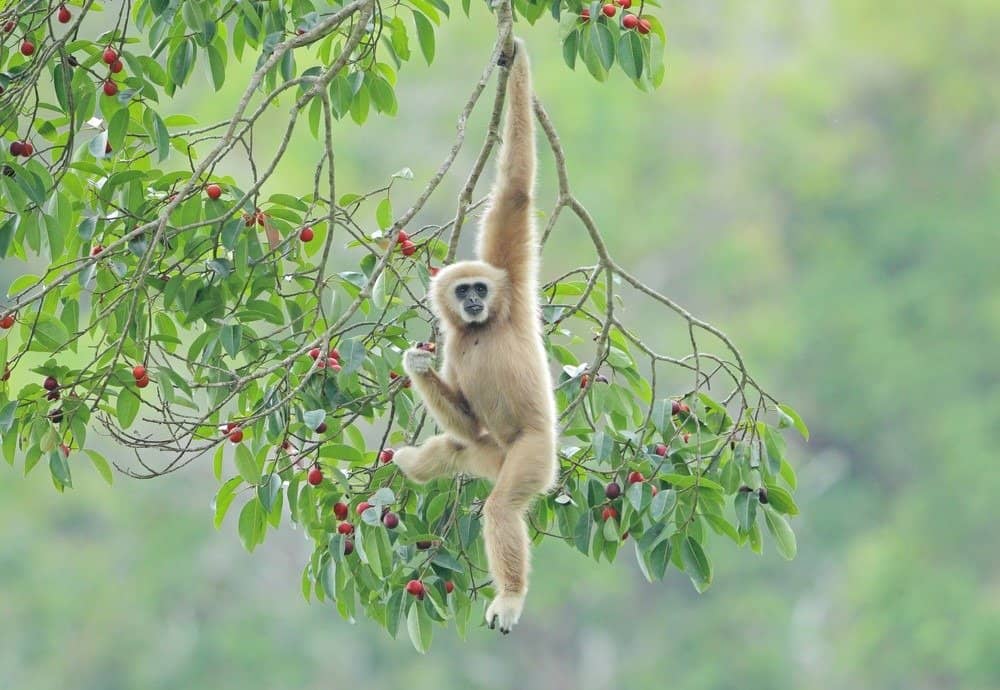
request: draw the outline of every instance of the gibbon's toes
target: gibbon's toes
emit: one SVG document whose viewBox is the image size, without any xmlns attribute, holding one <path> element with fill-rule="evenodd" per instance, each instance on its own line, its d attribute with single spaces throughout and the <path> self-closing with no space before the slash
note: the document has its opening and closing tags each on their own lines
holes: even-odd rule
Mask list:
<svg viewBox="0 0 1000 690">
<path fill-rule="evenodd" d="M 523 608 L 524 596 L 515 594 L 506 593 L 497 596 L 491 603 L 486 612 L 486 620 L 490 629 L 499 629 L 502 634 L 508 634 L 519 619 Z"/>
<path fill-rule="evenodd" d="M 410 348 L 404 354 L 403 366 L 407 374 L 411 376 L 417 375 L 425 373 L 431 368 L 434 357 L 433 353 L 422 349 Z"/>
</svg>

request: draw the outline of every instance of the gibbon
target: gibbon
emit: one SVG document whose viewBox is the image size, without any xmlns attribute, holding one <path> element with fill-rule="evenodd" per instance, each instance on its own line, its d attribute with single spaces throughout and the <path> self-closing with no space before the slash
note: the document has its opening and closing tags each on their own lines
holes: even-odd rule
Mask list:
<svg viewBox="0 0 1000 690">
<path fill-rule="evenodd" d="M 533 497 L 552 488 L 557 474 L 556 445 L 557 438 L 552 379 L 544 349 L 537 300 L 539 260 L 533 208 L 535 153 L 530 65 L 523 43 L 516 39 L 513 54 L 501 57 L 500 65 L 508 67 L 507 110 L 496 179 L 478 237 L 477 260 L 459 262 L 442 269 L 429 285 L 432 309 L 440 323 L 443 357 L 440 372 L 432 368 L 433 353 L 413 347 L 404 354 L 404 367 L 418 393 L 444 433 L 428 439 L 422 446 L 398 449 L 394 459 L 401 470 L 414 481 L 425 482 L 437 476 L 464 473 L 486 478 L 495 484 L 483 508 L 485 544 L 496 593 L 486 612 L 487 625 L 506 634 L 518 622 L 526 593 L 530 554 L 525 514 Z"/>
</svg>

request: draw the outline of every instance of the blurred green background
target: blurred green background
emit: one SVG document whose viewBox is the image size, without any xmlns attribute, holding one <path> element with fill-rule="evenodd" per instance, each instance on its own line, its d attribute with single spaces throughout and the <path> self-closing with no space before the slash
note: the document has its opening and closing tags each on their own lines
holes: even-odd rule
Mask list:
<svg viewBox="0 0 1000 690">
<path fill-rule="evenodd" d="M 465 642 L 439 629 L 429 655 L 418 656 L 405 636 L 393 641 L 364 620 L 348 625 L 329 606 L 303 602 L 298 581 L 310 544 L 287 528 L 249 556 L 240 546 L 232 518 L 216 533 L 208 506 L 217 486 L 206 464 L 148 483 L 118 476 L 112 489 L 85 467 L 74 474 L 77 489 L 59 496 L 45 473 L 0 472 L 0 689 L 251 688 L 562 688 L 979 689 L 1000 688 L 1000 564 L 998 526 L 1000 415 L 1000 282 L 995 244 L 1000 230 L 1000 44 L 997 0 L 951 0 L 946 3 L 834 0 L 681 3 L 670 0 L 658 13 L 668 30 L 667 78 L 656 94 L 641 94 L 618 73 L 604 85 L 565 67 L 554 22 L 519 28 L 533 54 L 536 88 L 564 139 L 574 190 L 594 213 L 617 260 L 731 335 L 768 390 L 797 408 L 810 424 L 814 439 L 792 453 L 799 476 L 798 558 L 787 564 L 769 549 L 762 558 L 717 542 L 715 585 L 700 597 L 676 570 L 655 586 L 644 582 L 628 548 L 615 565 L 597 564 L 554 542 L 537 548 L 533 585 L 523 623 L 506 639 L 476 627 Z M 442 160 L 453 139 L 455 120 L 492 44 L 492 20 L 481 8 L 468 20 L 457 13 L 443 28 L 434 66 L 413 62 L 402 70 L 398 118 L 377 117 L 363 128 L 340 123 L 338 171 L 343 192 L 369 190 L 406 165 L 417 177 L 394 201 L 398 210 Z M 164 111 L 192 113 L 205 123 L 225 117 L 244 85 L 235 70 L 222 94 L 206 99 L 204 89 L 190 89 Z M 484 130 L 482 113 L 472 123 L 460 164 L 424 215 L 430 222 L 452 217 L 456 194 Z M 563 263 L 591 262 L 583 229 L 569 222 L 559 225 L 546 251 L 548 277 Z M 303 128 L 272 192 L 309 185 L 317 151 Z M 653 343 L 683 343 L 682 324 L 636 302 L 629 316 Z M 552 161 L 542 149 L 541 201 L 553 197 Z M 24 268 L 10 260 L 0 267 L 4 283 Z M 266 137 L 258 135 L 259 156 L 270 153 Z"/>
</svg>

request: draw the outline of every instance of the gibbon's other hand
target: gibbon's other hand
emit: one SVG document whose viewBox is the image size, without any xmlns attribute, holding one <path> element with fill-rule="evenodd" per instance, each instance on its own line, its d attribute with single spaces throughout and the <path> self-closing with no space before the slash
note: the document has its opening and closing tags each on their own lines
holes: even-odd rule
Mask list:
<svg viewBox="0 0 1000 690">
<path fill-rule="evenodd" d="M 501 52 L 497 60 L 497 64 L 502 67 L 506 67 L 508 68 L 512 65 L 519 48 L 522 43 L 521 39 L 514 38 L 512 42 L 512 48 L 508 55 L 508 53 Z"/>
<path fill-rule="evenodd" d="M 404 352 L 403 365 L 404 369 L 411 378 L 425 373 L 432 368 L 434 357 L 434 353 L 423 349 L 413 347 Z"/>
</svg>

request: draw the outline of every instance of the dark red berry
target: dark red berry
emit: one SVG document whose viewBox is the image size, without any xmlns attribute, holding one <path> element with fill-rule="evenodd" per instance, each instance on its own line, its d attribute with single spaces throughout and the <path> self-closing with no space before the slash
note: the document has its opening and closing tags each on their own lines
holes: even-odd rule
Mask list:
<svg viewBox="0 0 1000 690">
<path fill-rule="evenodd" d="M 648 34 L 651 29 L 651 23 L 647 19 L 643 18 L 638 20 L 637 29 L 640 34 Z"/>
<path fill-rule="evenodd" d="M 344 542 L 344 555 L 350 555 L 354 550 L 354 545 L 352 540 L 346 539 Z"/>
<path fill-rule="evenodd" d="M 380 462 L 384 464 L 391 462 L 394 456 L 394 450 L 390 448 L 386 448 L 380 452 L 379 457 Z"/>
<path fill-rule="evenodd" d="M 113 80 L 109 79 L 104 82 L 103 86 L 103 90 L 104 94 L 110 97 L 116 95 L 118 92 L 118 86 Z"/>
<path fill-rule="evenodd" d="M 11 142 L 9 146 L 9 150 L 11 155 L 17 157 L 23 155 L 23 142 L 16 140 Z"/>
<path fill-rule="evenodd" d="M 654 451 L 656 455 L 662 457 L 666 456 L 668 451 L 668 447 L 664 444 L 658 443 L 655 447 Z"/>
<path fill-rule="evenodd" d="M 628 476 L 628 483 L 632 484 L 636 483 L 640 483 L 645 481 L 645 477 L 641 472 L 637 471 L 632 471 Z"/>
<path fill-rule="evenodd" d="M 615 16 L 617 10 L 615 6 L 611 3 L 606 3 L 602 8 L 602 13 L 606 16 L 610 18 Z"/>
<path fill-rule="evenodd" d="M 56 378 L 52 376 L 47 376 L 43 383 L 43 386 L 46 390 L 51 391 L 56 390 L 59 386 L 58 382 Z"/>
<path fill-rule="evenodd" d="M 327 425 L 325 422 L 321 422 L 317 427 L 316 426 L 315 433 L 321 434 L 326 432 L 327 430 Z"/>
<path fill-rule="evenodd" d="M 314 231 L 310 226 L 306 226 L 306 227 L 302 229 L 299 235 L 300 240 L 305 243 L 311 242 L 314 238 Z"/>
<path fill-rule="evenodd" d="M 228 437 L 231 442 L 235 444 L 239 443 L 243 440 L 244 436 L 244 432 L 240 428 L 236 428 L 229 433 Z"/>
<path fill-rule="evenodd" d="M 424 592 L 424 586 L 421 581 L 414 579 L 408 582 L 406 586 L 406 591 L 411 595 L 419 597 L 423 596 Z"/>
<path fill-rule="evenodd" d="M 205 187 L 206 194 L 210 199 L 215 200 L 219 199 L 222 193 L 222 188 L 217 184 L 210 184 Z"/>
<path fill-rule="evenodd" d="M 29 40 L 25 39 L 22 43 L 20 47 L 20 52 L 25 56 L 30 56 L 34 53 L 35 49 L 35 45 Z"/>
<path fill-rule="evenodd" d="M 348 522 L 341 522 L 338 526 L 337 531 L 341 534 L 346 535 L 353 534 L 354 530 L 354 526 Z"/>
<path fill-rule="evenodd" d="M 452 593 L 454 589 L 454 583 L 450 580 L 445 582 L 445 589 L 448 594 Z"/>
<path fill-rule="evenodd" d="M 399 525 L 399 519 L 396 513 L 388 512 L 383 516 L 382 521 L 384 526 L 389 529 L 394 529 Z"/>
<path fill-rule="evenodd" d="M 347 518 L 349 510 L 348 505 L 342 502 L 338 502 L 334 504 L 333 509 L 334 514 L 338 520 L 343 520 Z"/>
<path fill-rule="evenodd" d="M 117 59 L 110 64 L 109 68 L 110 72 L 116 74 L 122 72 L 124 68 L 123 62 L 119 59 Z"/>
<path fill-rule="evenodd" d="M 429 549 L 433 545 L 433 541 L 417 541 L 415 545 L 420 550 L 424 550 Z"/>
<path fill-rule="evenodd" d="M 316 486 L 322 483 L 323 479 L 323 472 L 319 467 L 315 466 L 308 471 L 307 479 L 310 485 Z"/>
<path fill-rule="evenodd" d="M 366 510 L 371 507 L 371 504 L 366 501 L 363 501 L 356 506 L 356 514 L 360 515 Z"/>
<path fill-rule="evenodd" d="M 118 58 L 118 54 L 113 48 L 109 46 L 104 50 L 102 54 L 102 58 L 105 63 L 109 65 L 113 64 Z"/>
<path fill-rule="evenodd" d="M 618 498 L 621 494 L 621 489 L 620 485 L 616 482 L 612 482 L 606 485 L 605 494 L 608 499 L 614 499 Z"/>
<path fill-rule="evenodd" d="M 638 24 L 638 18 L 634 15 L 625 13 L 622 18 L 622 26 L 627 29 L 634 29 Z"/>
<path fill-rule="evenodd" d="M 406 240 L 400 243 L 402 253 L 406 256 L 412 256 L 416 252 L 417 248 L 413 242 L 409 240 Z"/>
<path fill-rule="evenodd" d="M 71 13 L 65 5 L 60 5 L 57 15 L 57 19 L 59 22 L 64 24 L 69 22 L 72 17 Z"/>
</svg>

